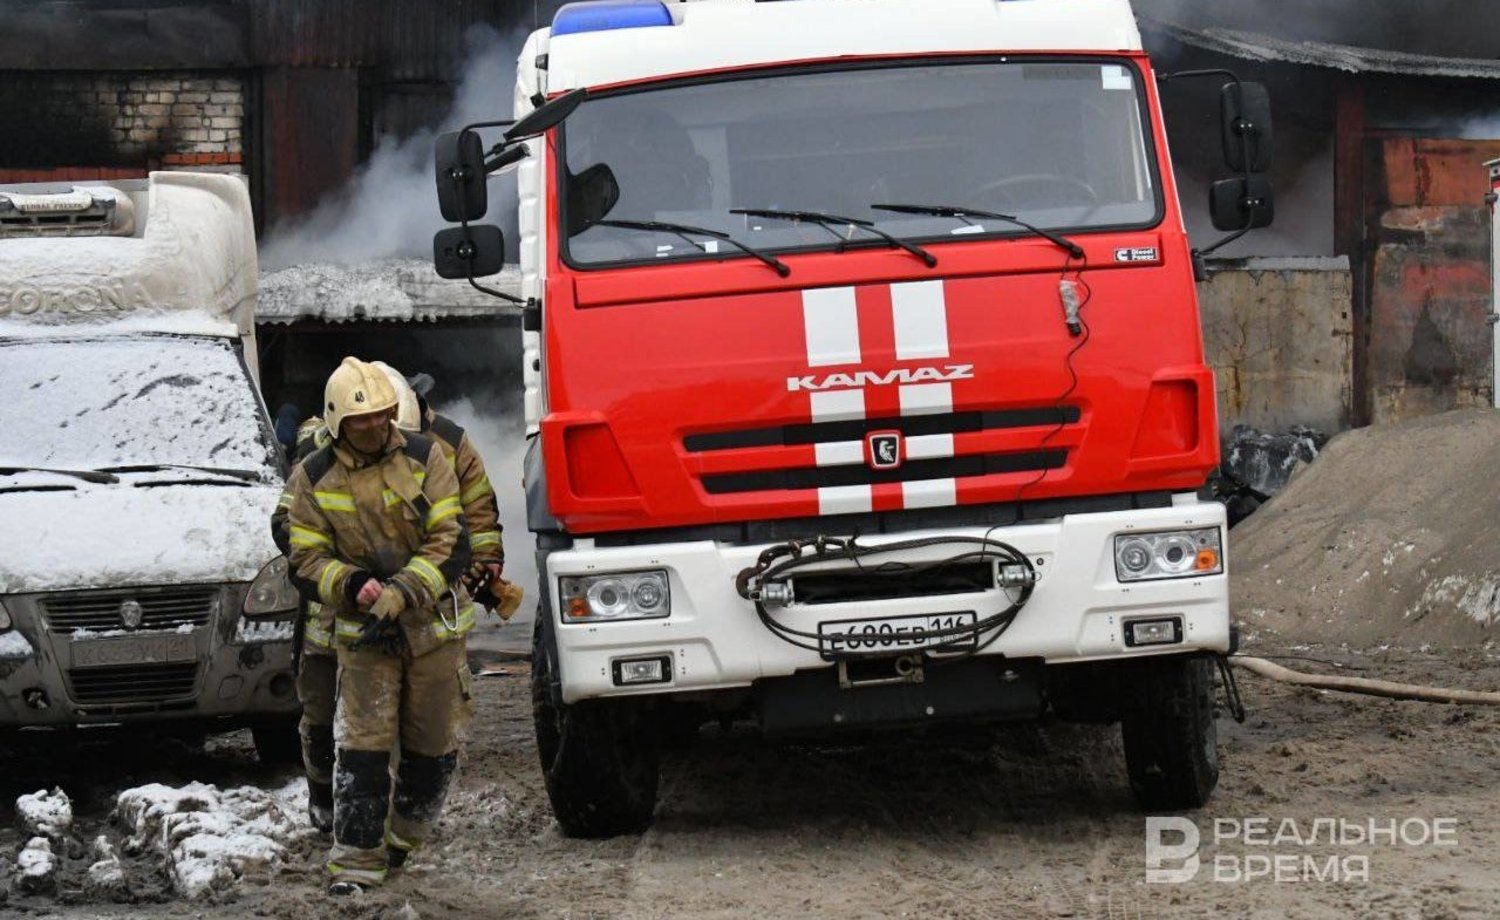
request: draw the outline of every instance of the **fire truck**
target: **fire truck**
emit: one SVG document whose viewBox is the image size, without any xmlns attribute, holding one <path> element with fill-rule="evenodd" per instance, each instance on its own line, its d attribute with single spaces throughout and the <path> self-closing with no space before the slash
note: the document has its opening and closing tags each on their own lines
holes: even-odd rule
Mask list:
<svg viewBox="0 0 1500 920">
<path fill-rule="evenodd" d="M 500 267 L 503 234 L 483 218 L 487 177 L 517 170 L 528 434 L 524 489 L 542 580 L 533 659 L 534 727 L 552 806 L 565 834 L 597 837 L 642 829 L 653 817 L 661 752 L 708 722 L 752 722 L 768 739 L 823 740 L 1047 718 L 1121 724 L 1129 785 L 1144 809 L 1197 808 L 1216 786 L 1215 668 L 1232 649 L 1225 512 L 1201 490 L 1219 455 L 1213 376 L 1204 359 L 1194 283 L 1203 263 L 1184 233 L 1154 74 L 1127 0 L 696 0 L 605 0 L 567 5 L 521 51 L 513 120 L 479 123 L 439 138 L 436 181 L 447 228 L 433 244 L 439 273 L 476 284 Z M 1269 107 L 1263 88 L 1219 72 L 1226 173 L 1210 200 L 1215 225 L 1234 237 L 1271 220 Z"/>
</svg>

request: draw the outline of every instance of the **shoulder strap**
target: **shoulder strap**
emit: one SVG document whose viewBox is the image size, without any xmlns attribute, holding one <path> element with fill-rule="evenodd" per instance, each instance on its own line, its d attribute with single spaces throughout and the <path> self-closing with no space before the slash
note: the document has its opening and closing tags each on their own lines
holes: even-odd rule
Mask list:
<svg viewBox="0 0 1500 920">
<path fill-rule="evenodd" d="M 334 463 L 333 449 L 331 445 L 325 445 L 307 456 L 301 463 L 308 477 L 310 484 L 316 485 L 329 471 Z"/>
<path fill-rule="evenodd" d="M 452 420 L 441 414 L 435 414 L 430 427 L 431 432 L 449 445 L 456 451 L 465 433 L 463 428 Z"/>
</svg>

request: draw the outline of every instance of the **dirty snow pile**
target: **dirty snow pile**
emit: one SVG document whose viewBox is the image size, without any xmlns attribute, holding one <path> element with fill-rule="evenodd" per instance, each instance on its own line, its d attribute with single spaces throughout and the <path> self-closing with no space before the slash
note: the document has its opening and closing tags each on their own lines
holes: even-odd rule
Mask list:
<svg viewBox="0 0 1500 920">
<path fill-rule="evenodd" d="M 56 837 L 66 833 L 73 823 L 73 813 L 70 799 L 59 787 L 49 792 L 42 790 L 18 797 L 15 804 L 17 819 L 22 829 L 29 834 L 36 836 Z"/>
<path fill-rule="evenodd" d="M 278 867 L 286 856 L 286 845 L 296 837 L 314 833 L 300 814 L 306 788 L 301 780 L 295 780 L 279 790 L 268 791 L 248 786 L 223 790 L 196 781 L 180 788 L 152 784 L 123 791 L 118 798 L 114 818 L 130 835 L 123 845 L 125 852 L 134 855 L 154 851 L 165 858 L 176 891 L 190 898 L 202 898 L 230 889 L 246 871 Z"/>
<path fill-rule="evenodd" d="M 1500 488 L 1500 411 L 1473 409 L 1348 432 L 1329 442 L 1316 462 L 1297 475 L 1281 493 L 1233 531 L 1229 553 L 1234 614 L 1252 640 L 1260 632 L 1286 640 L 1370 646 L 1468 645 L 1488 640 L 1500 622 L 1500 533 L 1495 524 Z"/>
</svg>

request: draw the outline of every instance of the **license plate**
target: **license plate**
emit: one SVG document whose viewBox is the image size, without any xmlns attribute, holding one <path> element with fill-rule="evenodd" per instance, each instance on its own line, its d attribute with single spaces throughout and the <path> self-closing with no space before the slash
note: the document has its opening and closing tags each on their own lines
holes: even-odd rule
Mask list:
<svg viewBox="0 0 1500 920">
<path fill-rule="evenodd" d="M 195 636 L 185 634 L 160 635 L 73 641 L 70 646 L 72 667 L 87 667 L 192 661 L 197 659 Z"/>
<path fill-rule="evenodd" d="M 858 619 L 821 622 L 818 627 L 820 649 L 825 654 L 845 652 L 870 653 L 922 650 L 956 651 L 977 647 L 977 635 L 965 635 L 934 637 L 923 634 L 977 623 L 975 611 L 911 615 L 873 619 Z"/>
</svg>

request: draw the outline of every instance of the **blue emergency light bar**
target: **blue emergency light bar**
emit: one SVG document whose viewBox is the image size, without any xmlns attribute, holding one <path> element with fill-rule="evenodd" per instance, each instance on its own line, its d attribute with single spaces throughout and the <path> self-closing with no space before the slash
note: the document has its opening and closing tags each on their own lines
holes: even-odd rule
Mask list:
<svg viewBox="0 0 1500 920">
<path fill-rule="evenodd" d="M 557 11 L 552 24 L 551 34 L 555 36 L 591 32 L 673 25 L 673 20 L 664 3 L 659 0 L 587 0 L 566 4 Z"/>
</svg>

